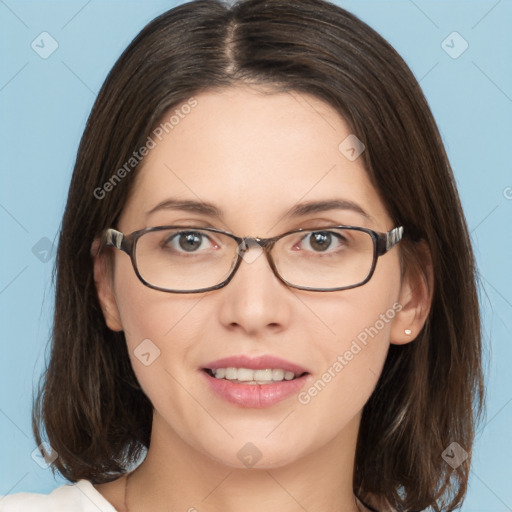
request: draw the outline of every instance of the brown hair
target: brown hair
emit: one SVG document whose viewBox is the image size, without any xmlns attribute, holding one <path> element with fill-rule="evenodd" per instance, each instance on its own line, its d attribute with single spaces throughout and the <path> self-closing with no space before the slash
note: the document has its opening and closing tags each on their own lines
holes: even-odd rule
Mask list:
<svg viewBox="0 0 512 512">
<path fill-rule="evenodd" d="M 434 283 L 432 306 L 425 327 L 411 344 L 391 345 L 383 371 L 372 396 L 364 407 L 357 447 L 353 490 L 360 499 L 405 511 L 425 509 L 452 511 L 461 504 L 466 493 L 475 426 L 483 411 L 484 391 L 481 363 L 481 336 L 474 261 L 467 229 L 450 165 L 434 120 L 417 81 L 400 56 L 379 34 L 346 10 L 321 0 L 247 0 L 228 5 L 216 0 L 196 0 L 165 12 L 146 26 L 118 59 L 99 93 L 81 139 L 61 229 L 56 264 L 56 300 L 50 360 L 34 403 L 33 426 L 38 445 L 44 435 L 58 455 L 53 467 L 69 480 L 87 479 L 95 483 L 109 482 L 126 472 L 127 464 L 136 460 L 149 445 L 152 422 L 152 405 L 138 384 L 129 361 L 124 334 L 107 328 L 96 294 L 90 246 L 104 229 L 115 226 L 136 174 L 136 167 L 98 200 L 98 189 L 141 148 L 164 113 L 203 91 L 245 83 L 268 85 L 278 91 L 297 91 L 315 95 L 336 109 L 367 148 L 362 157 L 369 175 L 396 225 L 405 226 L 405 237 L 399 249 L 407 265 L 420 262 L 420 239 L 431 252 Z M 469 452 L 469 459 L 453 471 L 440 455 L 454 440 Z"/>
</svg>

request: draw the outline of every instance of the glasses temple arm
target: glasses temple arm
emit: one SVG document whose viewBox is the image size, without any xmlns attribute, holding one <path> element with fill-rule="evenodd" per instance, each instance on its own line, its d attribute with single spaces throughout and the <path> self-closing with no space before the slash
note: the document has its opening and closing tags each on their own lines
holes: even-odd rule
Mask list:
<svg viewBox="0 0 512 512">
<path fill-rule="evenodd" d="M 398 243 L 402 239 L 404 230 L 403 226 L 399 226 L 385 233 L 383 237 L 378 239 L 377 244 L 377 252 L 380 256 L 387 252 Z"/>
<path fill-rule="evenodd" d="M 126 249 L 125 244 L 125 238 L 124 234 L 112 228 L 106 230 L 104 237 L 104 245 L 110 247 L 115 247 L 123 251 L 127 250 Z"/>
</svg>

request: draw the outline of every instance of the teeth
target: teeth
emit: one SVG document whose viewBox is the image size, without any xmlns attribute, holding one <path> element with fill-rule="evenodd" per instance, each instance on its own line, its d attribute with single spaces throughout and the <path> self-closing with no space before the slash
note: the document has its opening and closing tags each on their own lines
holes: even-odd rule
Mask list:
<svg viewBox="0 0 512 512">
<path fill-rule="evenodd" d="M 212 371 L 216 379 L 224 379 L 253 384 L 265 384 L 274 381 L 291 380 L 295 377 L 299 376 L 290 371 L 286 371 L 282 369 L 261 369 L 255 370 L 244 368 L 239 368 L 230 367 L 226 368 L 220 368 Z"/>
</svg>

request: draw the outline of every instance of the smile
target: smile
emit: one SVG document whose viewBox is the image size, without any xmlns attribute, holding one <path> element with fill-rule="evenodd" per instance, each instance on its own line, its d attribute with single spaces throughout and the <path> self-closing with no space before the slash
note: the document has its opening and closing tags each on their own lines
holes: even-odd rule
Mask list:
<svg viewBox="0 0 512 512">
<path fill-rule="evenodd" d="M 289 381 L 301 376 L 302 375 L 308 372 L 302 372 L 299 374 L 282 369 L 259 369 L 255 370 L 247 368 L 240 368 L 229 367 L 225 368 L 218 368 L 214 370 L 206 369 L 213 376 L 218 379 L 223 379 L 238 383 L 255 384 L 267 384 L 271 382 L 277 382 L 285 380 Z"/>
<path fill-rule="evenodd" d="M 312 378 L 311 374 L 306 372 L 299 375 L 279 369 L 272 369 L 254 370 L 243 368 L 228 368 L 216 368 L 215 373 L 210 369 L 203 369 L 201 373 L 205 378 L 210 390 L 214 392 L 217 396 L 230 403 L 245 408 L 261 408 L 270 407 L 300 392 Z M 276 375 L 276 381 L 272 378 Z"/>
</svg>

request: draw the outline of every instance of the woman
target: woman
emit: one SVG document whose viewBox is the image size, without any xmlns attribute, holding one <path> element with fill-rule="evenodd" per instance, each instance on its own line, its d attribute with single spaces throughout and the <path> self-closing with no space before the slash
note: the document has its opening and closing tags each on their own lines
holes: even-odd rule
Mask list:
<svg viewBox="0 0 512 512">
<path fill-rule="evenodd" d="M 47 496 L 24 493 L 3 498 L 1 510 L 161 510 L 262 511 L 455 510 L 466 494 L 475 426 L 483 406 L 480 334 L 473 254 L 447 155 L 425 99 L 408 66 L 381 36 L 345 10 L 321 0 L 247 0 L 229 6 L 214 0 L 201 0 L 181 5 L 156 18 L 136 37 L 112 69 L 96 101 L 79 148 L 59 241 L 55 316 L 51 359 L 34 410 L 34 430 L 38 444 L 48 438 L 44 455 L 63 476 L 77 485 L 60 487 Z"/>
</svg>

